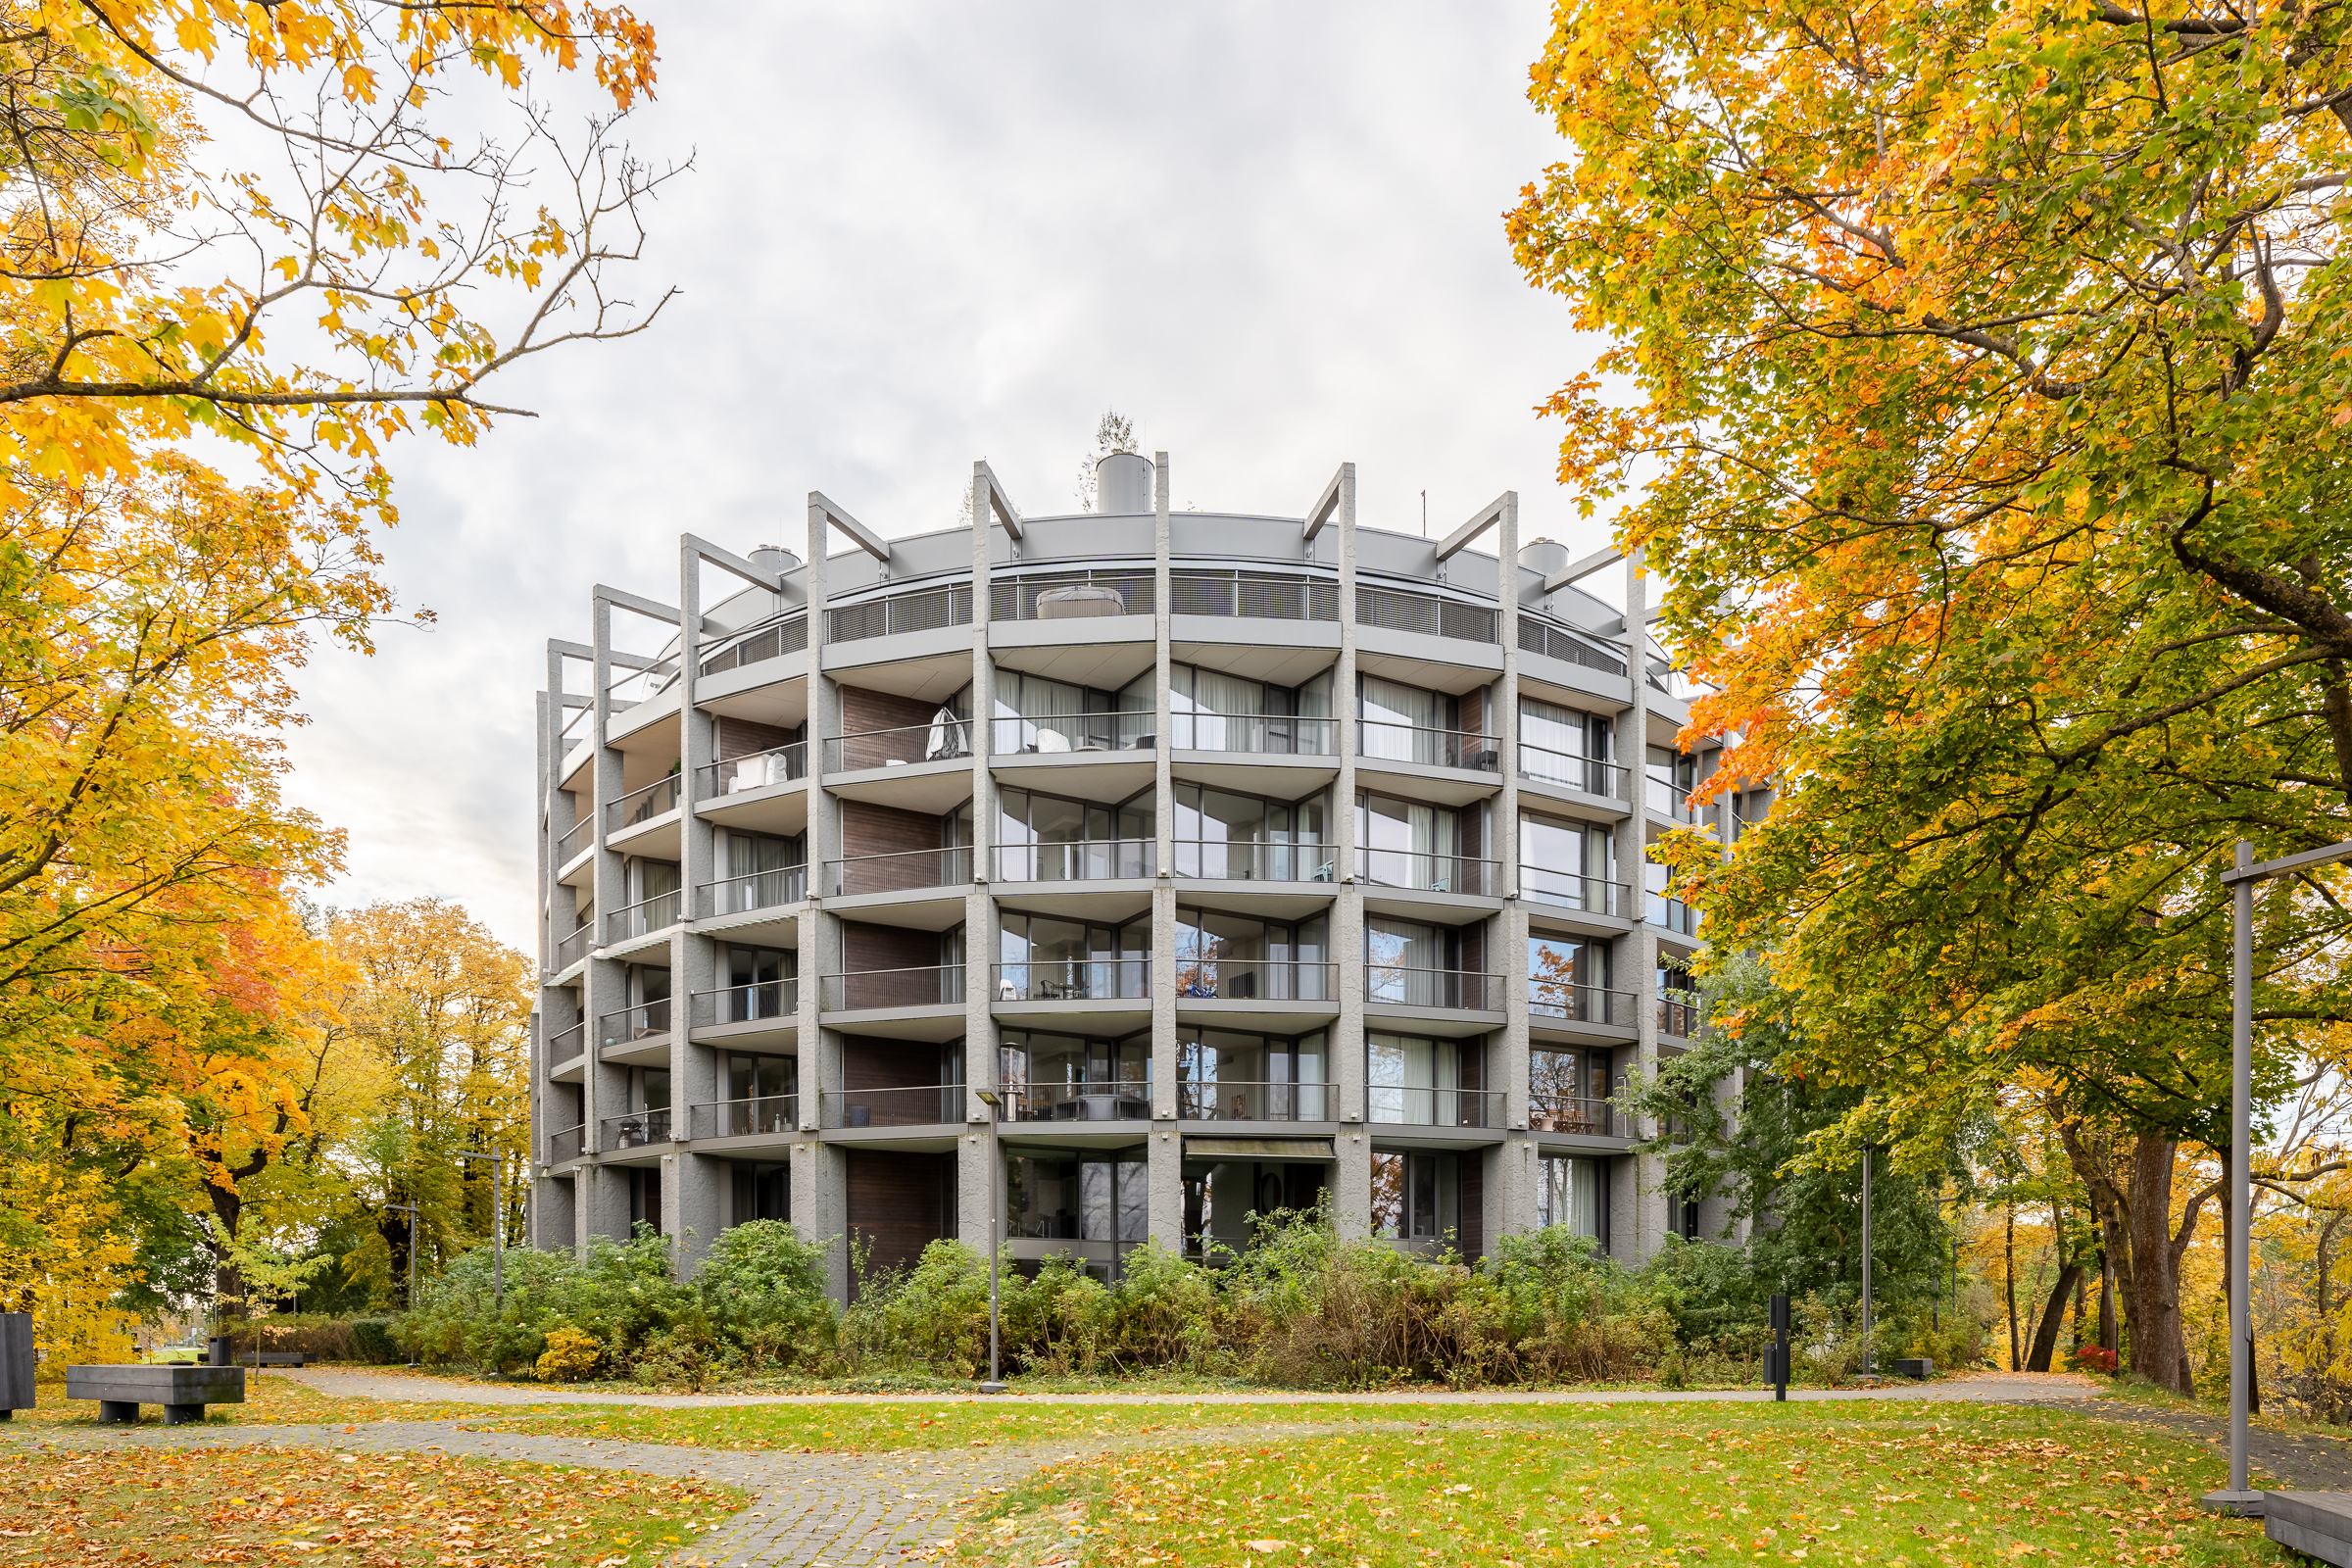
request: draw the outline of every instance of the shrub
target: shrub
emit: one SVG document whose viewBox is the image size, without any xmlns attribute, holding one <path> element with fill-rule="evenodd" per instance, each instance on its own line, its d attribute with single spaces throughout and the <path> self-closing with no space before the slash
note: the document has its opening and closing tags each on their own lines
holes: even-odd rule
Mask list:
<svg viewBox="0 0 2352 1568">
<path fill-rule="evenodd" d="M 2119 1362 L 2116 1352 L 2101 1346 L 2087 1344 L 2069 1353 L 2067 1359 L 2069 1366 L 2076 1370 L 2111 1375 L 2116 1373 Z"/>
<path fill-rule="evenodd" d="M 603 1358 L 603 1349 L 594 1337 L 571 1327 L 559 1327 L 545 1336 L 546 1348 L 537 1359 L 535 1366 L 539 1378 L 552 1382 L 573 1382 L 592 1373 Z"/>
<path fill-rule="evenodd" d="M 372 1317 L 354 1320 L 351 1325 L 351 1337 L 355 1360 L 375 1364 L 387 1364 L 402 1358 L 402 1352 L 393 1336 L 393 1324 L 389 1318 Z"/>
</svg>

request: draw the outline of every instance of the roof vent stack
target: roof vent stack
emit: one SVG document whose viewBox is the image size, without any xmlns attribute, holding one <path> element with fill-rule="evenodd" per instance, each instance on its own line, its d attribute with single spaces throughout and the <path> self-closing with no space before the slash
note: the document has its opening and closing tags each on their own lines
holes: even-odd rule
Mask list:
<svg viewBox="0 0 2352 1568">
<path fill-rule="evenodd" d="M 1097 485 L 1096 512 L 1101 514 L 1117 515 L 1149 514 L 1155 512 L 1155 469 L 1152 462 L 1137 453 L 1111 453 L 1100 460 L 1096 466 Z"/>
<path fill-rule="evenodd" d="M 795 553 L 772 544 L 762 544 L 753 549 L 748 556 L 750 563 L 760 570 L 771 573 L 780 578 L 801 565 L 800 559 Z"/>
</svg>

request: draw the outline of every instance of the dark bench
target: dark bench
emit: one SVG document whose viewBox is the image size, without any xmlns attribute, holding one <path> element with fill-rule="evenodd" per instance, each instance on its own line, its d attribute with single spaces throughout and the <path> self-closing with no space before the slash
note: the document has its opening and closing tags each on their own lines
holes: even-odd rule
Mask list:
<svg viewBox="0 0 2352 1568">
<path fill-rule="evenodd" d="M 2294 1550 L 2341 1568 L 2352 1568 L 2352 1494 L 2333 1492 L 2270 1492 L 2262 1493 L 2266 1537 Z"/>
<path fill-rule="evenodd" d="M 305 1352 L 259 1351 L 247 1353 L 239 1358 L 238 1364 L 252 1367 L 280 1366 L 303 1368 L 306 1364 Z"/>
<path fill-rule="evenodd" d="M 245 1401 L 245 1370 L 240 1367 L 173 1365 L 98 1365 L 67 1367 L 67 1397 L 98 1400 L 100 1422 L 137 1422 L 141 1403 L 162 1404 L 166 1425 L 202 1421 L 207 1403 Z"/>
</svg>

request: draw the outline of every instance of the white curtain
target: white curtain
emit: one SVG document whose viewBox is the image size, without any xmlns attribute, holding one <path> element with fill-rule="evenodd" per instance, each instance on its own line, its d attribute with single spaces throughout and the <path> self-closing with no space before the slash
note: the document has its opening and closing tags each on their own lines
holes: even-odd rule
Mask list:
<svg viewBox="0 0 2352 1568">
<path fill-rule="evenodd" d="M 1212 670 L 1194 670 L 1192 702 L 1194 709 L 1192 749 L 1211 751 L 1252 751 L 1259 750 L 1257 717 L 1262 711 L 1262 684 Z M 1229 716 L 1242 722 L 1228 724 Z"/>
<path fill-rule="evenodd" d="M 1433 693 L 1373 676 L 1362 676 L 1362 752 L 1369 757 L 1428 763 L 1437 760 L 1436 738 L 1437 697 Z"/>
</svg>

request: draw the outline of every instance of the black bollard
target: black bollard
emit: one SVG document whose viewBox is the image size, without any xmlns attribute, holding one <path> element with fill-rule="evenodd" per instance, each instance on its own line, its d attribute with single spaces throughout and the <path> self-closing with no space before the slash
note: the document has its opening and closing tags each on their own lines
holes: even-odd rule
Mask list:
<svg viewBox="0 0 2352 1568">
<path fill-rule="evenodd" d="M 1789 1321 L 1788 1298 L 1784 1294 L 1770 1297 L 1770 1316 L 1773 1341 L 1769 1353 L 1776 1401 L 1786 1401 L 1789 1365 Z"/>
</svg>

